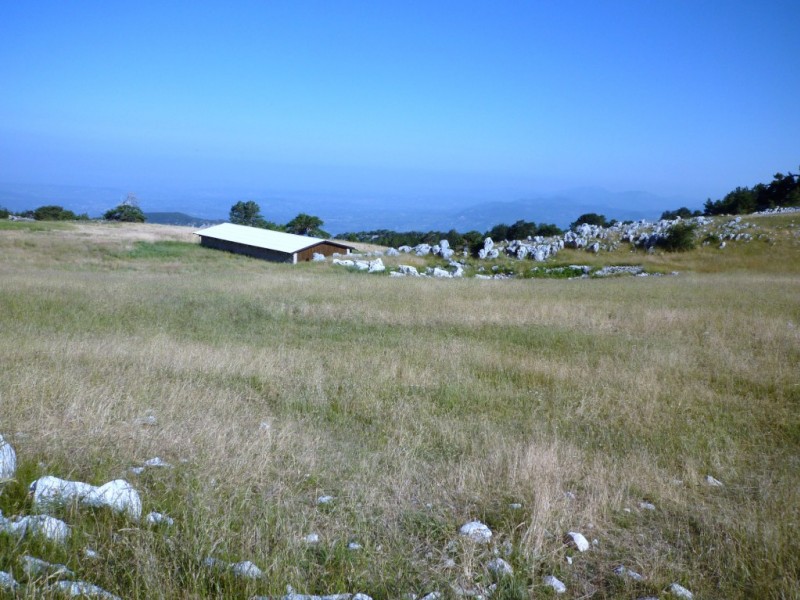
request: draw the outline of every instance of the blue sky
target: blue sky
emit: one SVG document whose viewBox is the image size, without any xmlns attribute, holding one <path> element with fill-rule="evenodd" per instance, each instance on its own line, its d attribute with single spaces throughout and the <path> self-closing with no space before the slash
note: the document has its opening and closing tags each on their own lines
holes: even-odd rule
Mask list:
<svg viewBox="0 0 800 600">
<path fill-rule="evenodd" d="M 718 1 L 366 2 L 71 2 L 0 3 L 0 182 L 113 186 L 125 189 L 257 189 L 266 193 L 373 194 L 400 202 L 409 197 L 430 201 L 462 195 L 508 201 L 536 193 L 581 186 L 600 186 L 614 191 L 639 190 L 702 200 L 720 197 L 735 186 L 768 181 L 776 171 L 796 170 L 800 162 L 800 79 L 798 75 L 800 3 L 792 1 Z"/>
</svg>

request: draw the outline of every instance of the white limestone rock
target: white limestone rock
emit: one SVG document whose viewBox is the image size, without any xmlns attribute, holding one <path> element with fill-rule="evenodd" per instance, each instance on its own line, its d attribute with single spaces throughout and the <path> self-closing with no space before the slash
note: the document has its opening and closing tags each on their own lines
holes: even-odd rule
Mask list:
<svg viewBox="0 0 800 600">
<path fill-rule="evenodd" d="M 65 543 L 71 532 L 70 528 L 65 522 L 47 515 L 38 515 L 19 517 L 8 519 L 4 519 L 0 514 L 0 530 L 16 537 L 23 537 L 27 535 L 35 535 L 40 536 L 57 543 Z"/>
<path fill-rule="evenodd" d="M 170 527 L 174 525 L 174 519 L 162 513 L 156 512 L 149 512 L 145 519 L 145 522 L 150 525 L 156 525 L 163 524 Z"/>
<path fill-rule="evenodd" d="M 4 571 L 0 571 L 0 590 L 14 591 L 18 589 L 19 585 L 10 573 Z"/>
<path fill-rule="evenodd" d="M 433 277 L 438 278 L 450 278 L 453 276 L 449 272 L 439 267 L 435 267 L 431 273 Z"/>
<path fill-rule="evenodd" d="M 491 560 L 487 565 L 487 569 L 493 574 L 498 577 L 508 576 L 513 575 L 513 569 L 509 563 L 503 559 L 498 557 Z"/>
<path fill-rule="evenodd" d="M 640 502 L 638 507 L 642 510 L 654 511 L 656 510 L 656 506 L 654 504 L 647 502 Z"/>
<path fill-rule="evenodd" d="M 137 491 L 125 480 L 119 479 L 109 482 L 94 489 L 89 495 L 84 498 L 83 503 L 89 506 L 98 507 L 107 507 L 116 512 L 125 513 L 130 519 L 137 520 L 141 517 L 142 509 L 142 505 L 140 497 Z"/>
<path fill-rule="evenodd" d="M 388 256 L 395 256 L 399 255 L 399 251 L 397 249 L 393 248 L 389 248 L 386 252 L 385 255 Z"/>
<path fill-rule="evenodd" d="M 34 481 L 30 487 L 33 497 L 34 505 L 40 508 L 45 508 L 55 505 L 77 503 L 94 507 L 107 507 L 117 512 L 124 513 L 134 520 L 138 520 L 141 516 L 142 506 L 138 492 L 125 480 L 114 480 L 98 487 L 82 482 L 65 480 L 51 476 L 45 476 Z"/>
<path fill-rule="evenodd" d="M 35 507 L 42 508 L 46 508 L 54 505 L 67 504 L 80 501 L 94 491 L 95 487 L 90 484 L 82 482 L 65 480 L 52 476 L 45 476 L 36 480 L 29 486 L 29 490 L 33 495 L 33 502 Z"/>
<path fill-rule="evenodd" d="M 382 272 L 386 270 L 385 266 L 380 258 L 376 259 L 368 263 L 368 273 L 373 273 Z"/>
<path fill-rule="evenodd" d="M 322 495 L 317 498 L 317 504 L 320 505 L 331 504 L 335 499 L 335 497 L 330 495 Z"/>
<path fill-rule="evenodd" d="M 626 577 L 635 581 L 643 581 L 644 577 L 640 574 L 627 568 L 622 565 L 620 565 L 614 569 L 614 573 L 619 576 L 624 578 Z"/>
<path fill-rule="evenodd" d="M 694 597 L 692 592 L 684 587 L 677 583 L 672 583 L 669 588 L 669 592 L 675 596 L 681 598 L 688 600 L 690 600 Z"/>
<path fill-rule="evenodd" d="M 148 460 L 143 463 L 143 467 L 156 468 L 173 468 L 173 465 L 169 463 L 164 461 L 159 457 L 155 457 Z"/>
<path fill-rule="evenodd" d="M 492 537 L 492 532 L 488 526 L 479 521 L 472 521 L 463 525 L 460 529 L 460 534 L 475 542 L 482 543 L 487 543 L 491 541 Z"/>
<path fill-rule="evenodd" d="M 549 586 L 554 590 L 556 594 L 561 594 L 566 593 L 567 590 L 566 585 L 554 576 L 550 575 L 543 577 L 543 583 L 548 586 Z"/>
<path fill-rule="evenodd" d="M 712 476 L 711 475 L 707 475 L 705 479 L 706 484 L 712 487 L 723 487 L 723 483 Z"/>
<path fill-rule="evenodd" d="M 567 542 L 572 544 L 579 552 L 583 552 L 587 551 L 590 547 L 589 543 L 585 536 L 578 532 L 569 532 L 566 534 Z"/>
<path fill-rule="evenodd" d="M 332 261 L 333 266 L 334 265 L 347 267 L 351 267 L 355 266 L 355 262 L 353 260 L 345 259 L 338 259 L 334 258 Z"/>
<path fill-rule="evenodd" d="M 156 426 L 158 423 L 157 418 L 154 414 L 150 414 L 134 419 L 134 423 L 141 426 Z"/>
<path fill-rule="evenodd" d="M 51 585 L 46 588 L 50 591 L 58 592 L 71 597 L 79 597 L 100 598 L 108 600 L 121 600 L 119 597 L 95 585 L 82 581 L 60 581 Z"/>
<path fill-rule="evenodd" d="M 261 579 L 264 575 L 262 570 L 250 561 L 241 561 L 230 565 L 232 571 L 236 576 L 249 579 Z"/>
<path fill-rule="evenodd" d="M 316 252 L 312 254 L 312 261 L 315 262 L 324 262 L 325 260 L 325 255 Z"/>
<path fill-rule="evenodd" d="M 419 277 L 420 275 L 416 268 L 410 265 L 398 265 L 398 270 L 402 273 L 407 276 Z"/>
<path fill-rule="evenodd" d="M 304 539 L 305 542 L 310 545 L 317 544 L 320 542 L 320 536 L 316 533 L 312 533 L 307 535 Z"/>
<path fill-rule="evenodd" d="M 16 472 L 17 463 L 15 449 L 0 435 L 0 481 L 13 478 Z"/>
<path fill-rule="evenodd" d="M 44 575 L 53 578 L 72 578 L 76 575 L 66 565 L 50 563 L 44 560 L 28 555 L 23 555 L 20 559 L 23 571 L 28 578 L 35 578 Z"/>
</svg>

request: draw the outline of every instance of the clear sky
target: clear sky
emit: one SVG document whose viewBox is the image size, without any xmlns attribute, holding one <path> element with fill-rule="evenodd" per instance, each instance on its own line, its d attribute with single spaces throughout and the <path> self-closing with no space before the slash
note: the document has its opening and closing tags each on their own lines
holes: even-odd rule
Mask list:
<svg viewBox="0 0 800 600">
<path fill-rule="evenodd" d="M 363 1 L 94 2 L 33 0 L 0 2 L 0 182 L 96 185 L 136 190 L 138 186 L 200 189 L 204 186 L 347 193 L 428 194 L 429 198 L 476 189 L 489 200 L 514 200 L 523 195 L 583 185 L 689 196 L 716 199 L 734 187 L 770 180 L 775 171 L 797 170 L 800 157 L 800 4 L 797 0 L 532 1 L 528 2 Z"/>
</svg>

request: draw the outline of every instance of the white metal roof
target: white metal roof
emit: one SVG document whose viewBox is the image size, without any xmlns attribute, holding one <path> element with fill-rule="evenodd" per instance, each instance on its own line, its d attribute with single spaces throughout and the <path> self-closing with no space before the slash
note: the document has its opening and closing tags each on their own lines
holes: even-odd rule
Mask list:
<svg viewBox="0 0 800 600">
<path fill-rule="evenodd" d="M 209 237 L 213 238 L 286 253 L 295 253 L 328 240 L 286 233 L 265 229 L 228 223 L 224 223 L 194 232 L 196 235 Z M 345 245 L 335 242 L 328 242 L 345 247 Z"/>
</svg>

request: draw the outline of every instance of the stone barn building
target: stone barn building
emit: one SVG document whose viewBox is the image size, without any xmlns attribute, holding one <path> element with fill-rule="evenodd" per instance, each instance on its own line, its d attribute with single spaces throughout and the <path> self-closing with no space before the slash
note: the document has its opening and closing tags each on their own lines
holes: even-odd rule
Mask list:
<svg viewBox="0 0 800 600">
<path fill-rule="evenodd" d="M 329 256 L 335 253 L 348 254 L 353 248 L 339 242 L 228 223 L 224 223 L 195 232 L 200 238 L 202 246 L 226 251 L 275 262 L 294 263 L 312 260 L 314 253 Z"/>
</svg>

